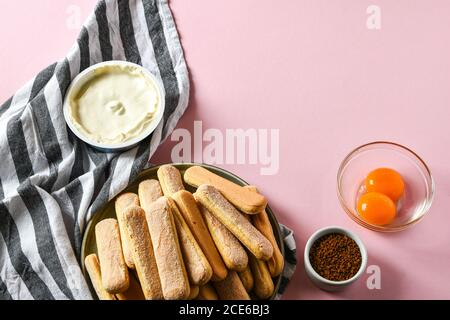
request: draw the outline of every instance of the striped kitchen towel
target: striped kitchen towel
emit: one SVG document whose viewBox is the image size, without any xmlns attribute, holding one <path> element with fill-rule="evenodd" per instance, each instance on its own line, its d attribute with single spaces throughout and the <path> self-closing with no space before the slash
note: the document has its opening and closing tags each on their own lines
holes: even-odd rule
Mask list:
<svg viewBox="0 0 450 320">
<path fill-rule="evenodd" d="M 285 251 L 284 254 L 284 259 L 285 263 L 283 272 L 281 276 L 281 282 L 277 293 L 275 297 L 276 300 L 280 300 L 287 287 L 287 286 L 293 275 L 296 269 L 297 262 L 296 251 L 296 244 L 293 231 L 280 223 L 281 234 L 283 238 Z"/>
<path fill-rule="evenodd" d="M 65 58 L 42 71 L 0 107 L 0 300 L 9 299 L 93 299 L 79 265 L 83 230 L 95 212 L 124 189 L 146 166 L 159 145 L 169 136 L 187 107 L 189 96 L 189 86 L 188 73 L 179 39 L 167 0 L 101 0 L 84 25 L 77 42 Z M 136 148 L 120 154 L 106 154 L 96 151 L 80 141 L 66 127 L 62 110 L 62 101 L 72 79 L 90 65 L 109 60 L 126 60 L 142 65 L 154 74 L 164 84 L 166 95 L 166 109 L 162 123 L 152 135 Z M 284 229 L 287 247 L 286 255 L 287 261 L 281 293 L 295 269 L 295 244 L 291 233 Z"/>
<path fill-rule="evenodd" d="M 167 0 L 101 0 L 84 25 L 77 42 L 65 58 L 42 71 L 3 105 L 0 109 L 0 299 L 92 299 L 91 294 L 81 272 L 78 262 L 83 231 L 93 213 L 127 186 L 147 164 L 150 157 L 161 143 L 168 137 L 187 107 L 189 95 L 188 73 L 179 39 Z M 104 154 L 96 151 L 81 142 L 67 129 L 62 110 L 62 101 L 69 84 L 76 75 L 91 65 L 107 60 L 126 60 L 142 65 L 153 73 L 164 84 L 166 95 L 166 110 L 163 121 L 152 136 L 139 146 L 122 154 Z"/>
</svg>

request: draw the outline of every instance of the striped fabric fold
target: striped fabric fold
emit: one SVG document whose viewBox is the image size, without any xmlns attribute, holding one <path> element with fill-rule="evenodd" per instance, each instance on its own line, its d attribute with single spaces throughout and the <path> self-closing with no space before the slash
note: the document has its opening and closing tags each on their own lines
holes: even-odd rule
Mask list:
<svg viewBox="0 0 450 320">
<path fill-rule="evenodd" d="M 281 282 L 275 297 L 275 300 L 280 300 L 288 285 L 291 279 L 295 272 L 297 264 L 296 249 L 296 244 L 293 231 L 280 223 L 281 234 L 284 242 L 284 250 L 285 248 L 284 257 L 285 265 L 283 271 L 281 275 Z"/>
<path fill-rule="evenodd" d="M 97 5 L 94 12 L 85 23 L 75 44 L 65 58 L 43 70 L 0 107 L 0 151 L 2 162 L 0 169 L 0 300 L 13 299 L 93 299 L 81 272 L 79 261 L 83 231 L 94 213 L 128 185 L 148 163 L 149 158 L 172 131 L 187 107 L 189 96 L 189 83 L 187 69 L 172 16 L 166 0 L 101 0 Z M 62 104 L 67 88 L 75 76 L 91 65 L 107 60 L 126 60 L 142 65 L 153 73 L 164 84 L 166 95 L 166 111 L 162 122 L 153 135 L 136 148 L 120 154 L 103 154 L 81 142 L 68 130 L 63 117 Z"/>
</svg>

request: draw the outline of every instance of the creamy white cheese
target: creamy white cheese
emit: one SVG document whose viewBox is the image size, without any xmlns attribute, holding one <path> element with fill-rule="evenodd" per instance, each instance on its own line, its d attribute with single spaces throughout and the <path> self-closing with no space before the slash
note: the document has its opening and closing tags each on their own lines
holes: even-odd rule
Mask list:
<svg viewBox="0 0 450 320">
<path fill-rule="evenodd" d="M 121 144 L 139 136 L 154 119 L 160 106 L 158 89 L 153 80 L 137 67 L 117 65 L 107 65 L 94 70 L 94 75 L 69 97 L 69 112 L 74 126 L 86 137 L 100 144 Z"/>
</svg>

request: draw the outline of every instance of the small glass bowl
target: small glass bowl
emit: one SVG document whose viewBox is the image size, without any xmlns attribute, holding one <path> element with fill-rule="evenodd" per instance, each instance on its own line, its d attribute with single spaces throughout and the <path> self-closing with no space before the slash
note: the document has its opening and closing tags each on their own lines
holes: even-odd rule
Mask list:
<svg viewBox="0 0 450 320">
<path fill-rule="evenodd" d="M 352 151 L 342 162 L 337 175 L 337 189 L 338 197 L 343 208 L 350 217 L 359 224 L 371 230 L 383 232 L 393 232 L 403 230 L 416 223 L 427 213 L 431 206 L 433 200 L 435 189 L 435 185 L 430 170 L 422 159 L 413 151 L 401 145 L 390 142 L 373 142 L 361 146 Z M 405 191 L 397 206 L 397 214 L 393 222 L 387 225 L 373 225 L 363 220 L 358 213 L 356 209 L 356 205 L 360 195 L 364 192 L 364 181 L 367 174 L 378 168 L 390 168 L 395 170 L 401 174 L 405 183 Z"/>
</svg>

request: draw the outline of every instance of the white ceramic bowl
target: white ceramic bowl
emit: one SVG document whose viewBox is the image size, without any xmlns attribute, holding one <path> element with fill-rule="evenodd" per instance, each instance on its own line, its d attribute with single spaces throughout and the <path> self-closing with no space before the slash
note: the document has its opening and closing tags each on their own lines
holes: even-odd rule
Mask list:
<svg viewBox="0 0 450 320">
<path fill-rule="evenodd" d="M 350 231 L 340 227 L 332 226 L 317 230 L 307 241 L 304 253 L 304 264 L 307 275 L 312 282 L 318 287 L 323 290 L 330 291 L 337 291 L 342 290 L 358 280 L 365 271 L 367 264 L 367 252 L 365 246 L 358 236 Z M 309 256 L 312 245 L 320 238 L 331 233 L 337 233 L 346 235 L 355 241 L 360 250 L 362 260 L 361 265 L 357 273 L 350 279 L 343 281 L 331 281 L 319 275 L 311 265 Z"/>
<path fill-rule="evenodd" d="M 157 78 L 146 69 L 139 65 L 130 62 L 122 61 L 109 61 L 96 64 L 86 69 L 73 80 L 66 93 L 64 100 L 63 107 L 64 117 L 67 124 L 71 131 L 80 139 L 98 150 L 105 152 L 121 152 L 133 148 L 153 133 L 160 123 L 163 117 L 165 109 L 165 91 L 163 86 Z M 156 116 L 153 120 L 140 135 L 123 143 L 113 144 L 101 144 L 88 138 L 76 128 L 72 121 L 69 110 L 69 103 L 71 95 L 76 92 L 88 81 L 95 75 L 95 70 L 105 66 L 131 66 L 140 69 L 146 77 L 148 77 L 154 84 L 158 91 L 159 105 Z"/>
</svg>

